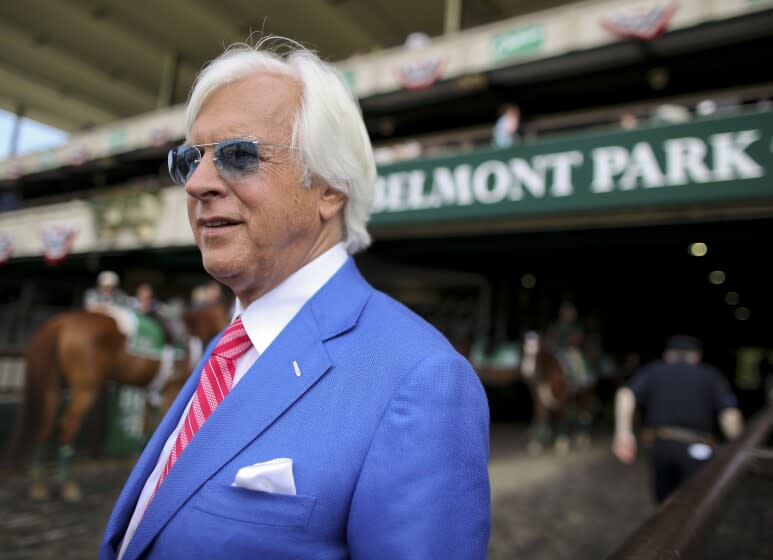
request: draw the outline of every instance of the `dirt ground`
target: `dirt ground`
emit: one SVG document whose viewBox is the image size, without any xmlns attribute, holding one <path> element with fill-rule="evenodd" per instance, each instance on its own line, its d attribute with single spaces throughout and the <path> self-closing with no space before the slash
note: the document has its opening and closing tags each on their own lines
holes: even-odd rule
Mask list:
<svg viewBox="0 0 773 560">
<path fill-rule="evenodd" d="M 525 452 L 526 441 L 523 429 L 505 425 L 492 427 L 492 451 L 489 471 L 492 489 L 492 533 L 489 545 L 489 560 L 527 559 L 532 560 L 602 560 L 612 553 L 656 508 L 649 495 L 649 481 L 646 460 L 642 456 L 630 467 L 619 463 L 610 452 L 611 435 L 597 435 L 589 449 L 575 450 L 566 455 L 558 456 L 551 452 L 534 457 Z"/>
<path fill-rule="evenodd" d="M 576 450 L 565 456 L 548 453 L 534 457 L 525 452 L 525 431 L 522 425 L 494 424 L 491 430 L 492 533 L 489 548 L 489 560 L 509 560 L 519 558 L 534 560 L 601 560 L 611 553 L 654 509 L 649 496 L 646 464 L 643 459 L 631 466 L 620 465 L 609 452 L 609 435 L 598 435 L 589 449 Z M 79 505 L 69 505 L 55 499 L 35 504 L 27 499 L 24 476 L 0 471 L 0 556 L 5 560 L 75 560 L 95 558 L 106 520 L 131 467 L 131 460 L 80 460 L 75 466 L 84 492 L 84 500 Z"/>
</svg>

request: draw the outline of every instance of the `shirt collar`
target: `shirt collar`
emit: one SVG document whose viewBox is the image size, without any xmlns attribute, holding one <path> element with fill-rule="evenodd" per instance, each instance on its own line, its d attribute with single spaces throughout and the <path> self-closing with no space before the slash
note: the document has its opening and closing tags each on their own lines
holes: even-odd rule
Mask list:
<svg viewBox="0 0 773 560">
<path fill-rule="evenodd" d="M 240 315 L 246 331 L 255 349 L 262 354 L 275 338 L 312 296 L 341 268 L 348 258 L 344 244 L 340 242 L 298 270 L 273 289 L 254 301 L 245 310 L 237 297 L 235 302 L 233 319 Z"/>
</svg>

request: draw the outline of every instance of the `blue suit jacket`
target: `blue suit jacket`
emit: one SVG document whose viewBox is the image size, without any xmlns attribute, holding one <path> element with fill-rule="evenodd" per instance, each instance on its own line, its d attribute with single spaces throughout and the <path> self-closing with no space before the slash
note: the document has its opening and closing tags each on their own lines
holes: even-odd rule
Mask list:
<svg viewBox="0 0 773 560">
<path fill-rule="evenodd" d="M 154 496 L 123 558 L 334 559 L 485 559 L 490 528 L 490 493 L 488 475 L 488 404 L 475 370 L 436 329 L 401 304 L 372 288 L 361 276 L 351 258 L 298 313 L 202 426 Z M 106 527 L 99 558 L 113 559 L 142 488 L 195 388 L 212 344 L 144 450 L 122 492 Z M 238 468 L 279 457 L 292 457 L 297 495 L 282 495 L 231 487 Z M 292 363 L 296 360 L 302 374 L 297 377 Z"/>
</svg>

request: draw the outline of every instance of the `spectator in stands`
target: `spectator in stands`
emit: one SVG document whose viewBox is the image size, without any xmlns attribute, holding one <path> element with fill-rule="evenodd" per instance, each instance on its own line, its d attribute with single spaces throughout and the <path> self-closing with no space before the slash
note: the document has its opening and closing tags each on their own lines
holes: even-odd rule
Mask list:
<svg viewBox="0 0 773 560">
<path fill-rule="evenodd" d="M 625 130 L 629 130 L 637 128 L 639 124 L 639 120 L 635 113 L 631 111 L 624 111 L 620 117 L 619 123 L 621 128 Z"/>
<path fill-rule="evenodd" d="M 374 195 L 376 170 L 368 134 L 355 99 L 335 68 L 300 46 L 270 36 L 250 45 L 235 45 L 199 72 L 186 109 L 186 144 L 169 151 L 170 173 L 186 189 L 191 227 L 206 270 L 237 295 L 233 323 L 210 347 L 147 445 L 112 513 L 100 551 L 100 558 L 409 558 L 484 559 L 490 530 L 490 492 L 488 476 L 488 406 L 484 390 L 473 368 L 433 326 L 365 281 L 351 256 L 371 242 L 366 227 Z"/>
<path fill-rule="evenodd" d="M 689 109 L 683 106 L 676 104 L 659 104 L 653 111 L 651 115 L 651 120 L 653 124 L 663 125 L 666 124 L 681 124 L 689 121 L 691 117 Z"/>
<path fill-rule="evenodd" d="M 500 109 L 500 115 L 494 125 L 492 142 L 494 146 L 499 148 L 510 147 L 520 142 L 521 114 L 520 109 L 516 104 L 509 103 L 503 105 Z"/>
<path fill-rule="evenodd" d="M 632 430 L 633 416 L 637 404 L 645 410 L 644 424 L 653 430 L 655 439 L 651 453 L 654 495 L 658 504 L 663 501 L 712 457 L 716 440 L 713 427 L 718 424 L 726 438 L 735 439 L 742 433 L 743 419 L 735 398 L 724 378 L 717 369 L 702 362 L 702 344 L 698 339 L 683 335 L 676 335 L 669 338 L 662 358 L 640 368 L 629 382 L 618 390 L 615 399 L 615 431 L 613 452 L 623 463 L 633 463 L 637 453 L 636 439 Z"/>
<path fill-rule="evenodd" d="M 97 277 L 97 287 L 87 290 L 84 296 L 84 308 L 91 311 L 98 310 L 106 305 L 124 306 L 128 304 L 128 300 L 127 296 L 119 287 L 120 280 L 118 275 L 114 271 L 108 270 L 103 270 Z"/>
</svg>

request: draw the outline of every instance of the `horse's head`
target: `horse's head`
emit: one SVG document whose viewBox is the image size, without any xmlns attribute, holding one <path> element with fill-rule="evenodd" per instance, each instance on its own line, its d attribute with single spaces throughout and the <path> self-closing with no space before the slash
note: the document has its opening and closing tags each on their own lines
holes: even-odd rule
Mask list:
<svg viewBox="0 0 773 560">
<path fill-rule="evenodd" d="M 538 332 L 532 330 L 525 332 L 523 340 L 523 354 L 526 356 L 536 356 L 540 350 L 541 344 L 540 336 Z"/>
<path fill-rule="evenodd" d="M 522 348 L 521 373 L 526 379 L 531 379 L 537 374 L 537 357 L 540 351 L 541 343 L 539 334 L 535 331 L 528 331 L 524 335 Z"/>
<path fill-rule="evenodd" d="M 217 302 L 215 303 L 209 303 L 190 308 L 184 313 L 183 318 L 189 335 L 196 338 L 200 339 L 204 345 L 208 344 L 213 338 L 229 324 L 230 320 L 229 312 L 225 304 Z"/>
</svg>

